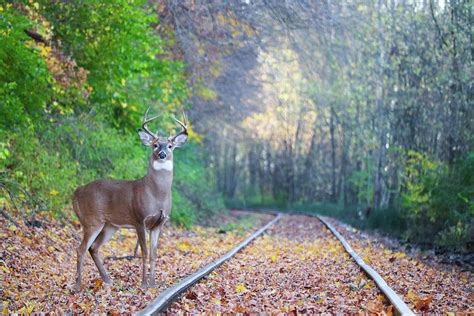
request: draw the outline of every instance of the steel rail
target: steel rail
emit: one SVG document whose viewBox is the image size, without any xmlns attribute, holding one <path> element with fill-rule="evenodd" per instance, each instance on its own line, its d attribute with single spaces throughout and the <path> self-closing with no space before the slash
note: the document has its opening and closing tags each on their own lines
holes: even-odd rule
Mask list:
<svg viewBox="0 0 474 316">
<path fill-rule="evenodd" d="M 235 247 L 219 259 L 212 262 L 198 271 L 190 275 L 177 284 L 167 289 L 158 296 L 143 309 L 136 314 L 138 315 L 152 315 L 164 312 L 168 306 L 186 290 L 200 280 L 231 258 L 238 252 L 245 247 L 262 234 L 282 217 L 282 214 L 278 214 L 275 218 L 249 237 Z"/>
<path fill-rule="evenodd" d="M 397 294 L 374 269 L 364 262 L 362 258 L 356 253 L 345 239 L 327 220 L 320 216 L 313 213 L 305 212 L 295 212 L 281 212 L 288 215 L 303 215 L 317 218 L 328 228 L 344 247 L 346 251 L 363 270 L 372 278 L 379 288 L 389 300 L 395 308 L 398 314 L 410 316 L 416 315 Z M 262 209 L 252 210 L 259 213 L 274 213 L 272 210 Z"/>
<path fill-rule="evenodd" d="M 407 315 L 416 315 L 406 304 L 390 287 L 380 275 L 366 263 L 363 260 L 352 248 L 342 235 L 324 218 L 316 215 L 317 218 L 328 228 L 344 247 L 346 251 L 367 274 L 374 280 L 378 287 L 385 295 L 396 309 L 398 313 L 404 316 Z"/>
</svg>

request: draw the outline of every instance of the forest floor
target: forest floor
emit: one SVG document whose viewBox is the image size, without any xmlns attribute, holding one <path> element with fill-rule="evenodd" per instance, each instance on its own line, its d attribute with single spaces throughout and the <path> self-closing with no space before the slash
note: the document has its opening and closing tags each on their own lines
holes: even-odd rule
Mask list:
<svg viewBox="0 0 474 316">
<path fill-rule="evenodd" d="M 425 251 L 415 248 L 407 249 L 406 245 L 402 245 L 396 240 L 375 233 L 371 233 L 358 230 L 333 219 L 328 219 L 351 245 L 354 250 L 375 270 L 379 273 L 391 288 L 413 309 L 418 312 L 442 313 L 447 311 L 456 312 L 467 312 L 471 315 L 474 311 L 474 275 L 471 270 L 467 272 L 465 266 L 444 263 L 444 256 L 438 256 L 429 251 Z"/>
<path fill-rule="evenodd" d="M 141 258 L 123 259 L 133 253 L 136 240 L 134 230 L 120 230 L 112 240 L 101 249 L 106 268 L 114 282 L 111 286 L 103 284 L 91 259 L 87 257 L 83 277 L 83 289 L 79 294 L 74 291 L 76 248 L 80 241 L 81 235 L 78 223 L 62 225 L 53 220 L 43 221 L 41 227 L 31 227 L 19 220 L 19 228 L 0 216 L 0 292 L 2 300 L 1 313 L 62 312 L 92 313 L 133 313 L 143 308 L 163 290 L 224 254 L 253 232 L 271 219 L 271 215 L 232 211 L 216 220 L 219 226 L 209 227 L 195 226 L 189 230 L 167 225 L 160 239 L 157 260 L 157 288 L 140 289 Z M 360 269 L 326 228 L 315 218 L 304 216 L 285 216 L 264 234 L 189 290 L 167 310 L 173 312 L 183 311 L 246 312 L 362 312 L 391 314 L 393 309 L 372 281 Z M 469 272 L 461 272 L 457 266 L 428 262 L 422 257 L 408 255 L 396 245 L 379 236 L 363 233 L 333 220 L 333 224 L 345 236 L 356 252 L 379 273 L 396 292 L 417 312 L 473 312 L 473 275 Z"/>
<path fill-rule="evenodd" d="M 189 311 L 193 313 L 206 311 L 228 313 L 258 312 L 263 311 L 271 313 L 293 312 L 302 313 L 329 312 L 345 312 L 349 313 L 366 312 L 383 312 L 391 309 L 384 296 L 346 252 L 337 239 L 315 218 L 303 216 L 286 216 L 268 230 L 263 237 L 259 238 L 197 285 L 190 289 L 181 299 L 170 307 L 169 312 Z"/>
<path fill-rule="evenodd" d="M 83 289 L 79 294 L 74 291 L 76 268 L 76 249 L 80 242 L 82 236 L 78 223 L 62 225 L 51 219 L 42 222 L 42 227 L 31 227 L 19 220 L 20 228 L 0 216 L 0 294 L 2 304 L 0 314 L 41 312 L 108 313 L 133 313 L 143 308 L 162 291 L 176 282 L 223 255 L 244 239 L 248 235 L 268 222 L 274 216 L 234 211 L 227 216 L 220 216 L 216 221 L 218 227 L 207 227 L 197 226 L 187 229 L 167 225 L 160 238 L 157 257 L 157 288 L 142 289 L 140 285 L 141 279 L 141 258 L 130 258 L 134 251 L 137 236 L 133 230 L 120 229 L 115 235 L 101 250 L 105 267 L 113 281 L 112 285 L 108 286 L 103 283 L 90 256 L 85 260 L 83 276 Z"/>
</svg>

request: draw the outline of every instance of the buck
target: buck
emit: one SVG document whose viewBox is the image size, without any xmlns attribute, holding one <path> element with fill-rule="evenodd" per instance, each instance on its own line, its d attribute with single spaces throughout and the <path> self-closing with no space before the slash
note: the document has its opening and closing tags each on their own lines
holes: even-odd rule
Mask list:
<svg viewBox="0 0 474 316">
<path fill-rule="evenodd" d="M 184 122 L 174 119 L 183 129 L 177 134 L 168 138 L 160 137 L 149 130 L 147 124 L 159 117 L 159 115 L 148 119 L 148 109 L 145 113 L 142 127 L 138 132 L 141 142 L 152 149 L 148 164 L 147 174 L 142 178 L 134 181 L 101 179 L 77 188 L 73 197 L 73 208 L 83 228 L 83 239 L 77 250 L 77 265 L 76 290 L 81 291 L 81 275 L 85 253 L 89 251 L 103 281 L 108 284 L 112 283 L 104 268 L 99 250 L 113 235 L 120 227 L 136 229 L 142 255 L 142 287 L 155 286 L 156 264 L 156 252 L 160 231 L 169 218 L 172 204 L 171 191 L 173 176 L 173 150 L 187 142 L 188 134 L 188 120 L 186 115 L 183 111 Z M 150 272 L 148 280 L 147 276 L 147 258 L 149 254 Z M 147 232 L 149 232 L 150 246 L 148 255 L 147 246 Z"/>
</svg>

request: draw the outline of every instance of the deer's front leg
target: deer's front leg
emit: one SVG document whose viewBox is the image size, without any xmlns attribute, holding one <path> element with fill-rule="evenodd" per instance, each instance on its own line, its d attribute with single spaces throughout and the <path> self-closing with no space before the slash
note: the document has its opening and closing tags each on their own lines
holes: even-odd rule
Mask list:
<svg viewBox="0 0 474 316">
<path fill-rule="evenodd" d="M 143 287 L 147 287 L 147 259 L 148 255 L 146 237 L 146 229 L 144 225 L 143 225 L 136 227 L 137 234 L 141 249 L 142 255 L 142 281 L 141 286 Z"/>
<path fill-rule="evenodd" d="M 162 229 L 164 225 L 167 221 L 169 217 L 167 216 L 161 216 L 161 218 L 160 222 L 158 226 L 151 230 L 150 235 L 150 283 L 149 281 L 150 286 L 156 286 L 156 258 L 158 242 L 159 237 Z"/>
</svg>

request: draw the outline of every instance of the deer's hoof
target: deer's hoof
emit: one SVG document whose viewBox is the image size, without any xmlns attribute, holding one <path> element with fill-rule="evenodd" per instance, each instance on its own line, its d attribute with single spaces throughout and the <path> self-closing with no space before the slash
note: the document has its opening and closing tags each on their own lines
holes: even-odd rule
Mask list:
<svg viewBox="0 0 474 316">
<path fill-rule="evenodd" d="M 105 284 L 109 285 L 110 287 L 113 283 L 113 282 L 108 276 L 107 278 L 103 278 L 105 279 L 103 280 Z"/>
<path fill-rule="evenodd" d="M 141 288 L 144 289 L 148 288 L 148 283 L 146 281 L 142 281 L 141 284 Z"/>
</svg>

